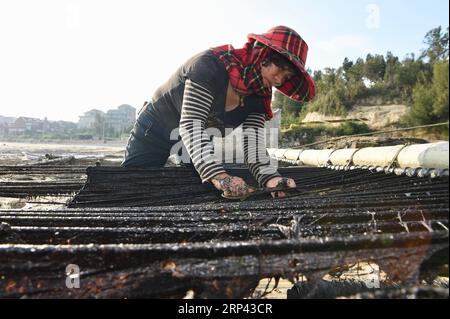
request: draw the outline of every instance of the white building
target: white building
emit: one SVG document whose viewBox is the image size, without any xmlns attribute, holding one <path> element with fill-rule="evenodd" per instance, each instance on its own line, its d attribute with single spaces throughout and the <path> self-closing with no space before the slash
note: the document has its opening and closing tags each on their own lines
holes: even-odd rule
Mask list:
<svg viewBox="0 0 450 319">
<path fill-rule="evenodd" d="M 115 109 L 108 110 L 105 116 L 105 123 L 108 129 L 117 132 L 121 133 L 126 131 L 129 127 L 133 125 L 136 119 L 136 109 L 130 105 L 124 104 Z"/>
<path fill-rule="evenodd" d="M 90 129 L 94 128 L 96 121 L 103 121 L 104 117 L 105 117 L 105 113 L 101 111 L 96 109 L 92 109 L 92 110 L 85 112 L 83 115 L 79 116 L 78 127 L 80 129 Z"/>
</svg>

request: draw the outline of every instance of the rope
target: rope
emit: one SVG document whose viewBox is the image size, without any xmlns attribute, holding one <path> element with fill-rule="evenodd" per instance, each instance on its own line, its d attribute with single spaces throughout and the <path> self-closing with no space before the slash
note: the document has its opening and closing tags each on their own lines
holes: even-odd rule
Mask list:
<svg viewBox="0 0 450 319">
<path fill-rule="evenodd" d="M 353 161 L 354 155 L 360 150 L 359 148 L 357 149 L 351 154 L 350 159 L 349 159 L 347 164 L 344 166 L 347 168 L 352 167 L 350 166 L 354 165 Z"/>
<path fill-rule="evenodd" d="M 449 121 L 441 123 L 424 125 L 405 128 L 402 128 L 393 130 L 379 131 L 367 133 L 363 133 L 359 134 L 342 136 L 334 138 L 328 139 L 328 140 L 316 142 L 304 145 L 291 147 L 293 148 L 291 149 L 297 149 L 311 146 L 316 145 L 332 142 L 344 139 L 349 137 L 368 136 L 372 135 L 390 133 L 394 132 L 412 130 L 422 128 L 434 127 L 439 126 L 449 125 Z"/>
<path fill-rule="evenodd" d="M 329 155 L 327 160 L 326 165 L 330 165 L 332 164 L 331 160 L 331 156 L 334 152 L 338 150 L 339 149 L 334 149 Z"/>
<path fill-rule="evenodd" d="M 396 167 L 397 161 L 398 156 L 402 150 L 406 147 L 410 145 L 409 143 L 408 143 L 404 145 L 400 148 L 397 151 L 395 155 L 391 161 L 388 167 L 387 168 L 389 171 L 392 167 Z"/>
</svg>

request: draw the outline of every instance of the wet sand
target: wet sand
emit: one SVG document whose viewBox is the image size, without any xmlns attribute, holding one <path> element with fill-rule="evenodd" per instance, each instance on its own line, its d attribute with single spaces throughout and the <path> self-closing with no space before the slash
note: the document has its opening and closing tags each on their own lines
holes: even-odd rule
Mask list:
<svg viewBox="0 0 450 319">
<path fill-rule="evenodd" d="M 76 158 L 108 158 L 120 160 L 123 157 L 126 141 L 122 141 L 103 143 L 99 142 L 95 143 L 83 143 L 79 142 L 75 143 L 66 142 L 62 143 L 54 143 L 6 142 L 0 141 L 0 165 L 19 165 L 32 164 L 44 159 L 46 154 L 56 157 L 67 157 L 72 156 Z"/>
</svg>

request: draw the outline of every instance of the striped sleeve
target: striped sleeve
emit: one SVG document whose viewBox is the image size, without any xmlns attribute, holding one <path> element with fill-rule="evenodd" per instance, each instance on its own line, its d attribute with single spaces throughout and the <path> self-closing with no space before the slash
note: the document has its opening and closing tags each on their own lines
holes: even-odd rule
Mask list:
<svg viewBox="0 0 450 319">
<path fill-rule="evenodd" d="M 266 147 L 266 141 L 265 118 L 264 114 L 256 113 L 250 113 L 247 117 L 243 124 L 243 138 L 244 160 L 250 171 L 261 187 L 264 187 L 266 182 L 272 178 L 280 176 L 275 167 L 270 164 L 270 159 Z"/>
<path fill-rule="evenodd" d="M 214 146 L 211 139 L 206 133 L 205 129 L 208 116 L 214 97 L 207 89 L 197 83 L 187 79 L 185 83 L 185 87 L 184 91 L 180 122 L 180 135 L 185 146 L 190 156 L 192 163 L 199 174 L 203 183 L 209 180 L 217 174 L 226 172 L 223 167 L 222 163 L 214 156 Z"/>
</svg>

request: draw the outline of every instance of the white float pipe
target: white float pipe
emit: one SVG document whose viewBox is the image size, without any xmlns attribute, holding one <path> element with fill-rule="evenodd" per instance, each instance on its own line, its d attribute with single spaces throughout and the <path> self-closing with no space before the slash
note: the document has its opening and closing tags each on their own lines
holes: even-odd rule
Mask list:
<svg viewBox="0 0 450 319">
<path fill-rule="evenodd" d="M 305 150 L 300 153 L 299 158 L 300 164 L 312 166 L 318 166 L 327 165 L 328 160 L 330 155 L 334 150 L 328 149 L 324 150 Z"/>
<path fill-rule="evenodd" d="M 385 166 L 389 166 L 396 157 L 396 156 L 401 149 L 404 148 L 404 145 L 396 145 L 398 146 L 375 147 L 371 147 L 363 148 L 357 151 L 353 156 L 353 164 L 357 166 L 379 166 L 383 167 Z"/>
<path fill-rule="evenodd" d="M 437 142 L 439 143 L 423 144 L 413 145 L 407 146 L 401 151 L 397 158 L 398 163 L 400 167 L 417 167 L 430 168 L 449 169 L 449 142 Z"/>
<path fill-rule="evenodd" d="M 293 161 L 295 161 L 299 160 L 300 153 L 302 152 L 301 150 L 289 149 L 285 152 L 284 157 L 287 159 Z"/>
<path fill-rule="evenodd" d="M 334 165 L 339 165 L 343 166 L 348 165 L 353 157 L 353 155 L 359 150 L 357 149 L 338 149 L 340 150 L 335 150 L 330 156 L 329 161 Z"/>
<path fill-rule="evenodd" d="M 402 168 L 424 168 L 449 169 L 449 142 L 444 142 L 410 145 L 401 145 L 381 147 L 370 147 L 359 149 L 317 150 L 277 149 L 268 149 L 269 155 L 280 160 L 287 160 L 298 163 L 300 165 L 316 166 L 335 165 L 339 166 L 352 164 L 358 166 L 376 166 L 385 167 L 389 166 L 395 162 L 396 166 Z"/>
</svg>

